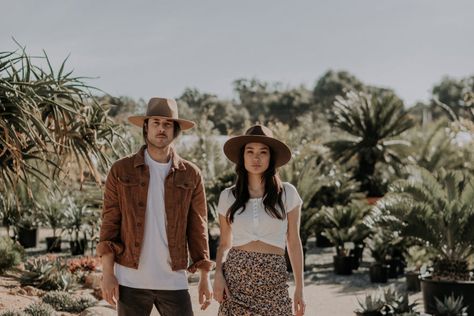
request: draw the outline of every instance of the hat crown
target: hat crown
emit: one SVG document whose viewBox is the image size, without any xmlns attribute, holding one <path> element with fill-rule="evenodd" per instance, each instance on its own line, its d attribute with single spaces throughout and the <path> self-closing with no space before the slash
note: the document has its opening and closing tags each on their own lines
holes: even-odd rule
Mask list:
<svg viewBox="0 0 474 316">
<path fill-rule="evenodd" d="M 146 116 L 155 116 L 168 117 L 174 119 L 178 119 L 178 110 L 176 101 L 174 99 L 162 98 L 158 98 L 154 97 L 156 98 L 151 98 L 149 102 L 147 107 Z"/>
<path fill-rule="evenodd" d="M 246 135 L 265 136 L 273 138 L 273 132 L 268 128 L 264 126 L 260 125 L 255 125 L 251 127 L 245 132 L 245 136 Z"/>
</svg>

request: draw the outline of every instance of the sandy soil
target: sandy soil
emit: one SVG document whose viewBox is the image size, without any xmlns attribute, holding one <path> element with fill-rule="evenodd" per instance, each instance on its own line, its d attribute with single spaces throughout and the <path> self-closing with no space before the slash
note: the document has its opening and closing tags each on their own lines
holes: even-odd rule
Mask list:
<svg viewBox="0 0 474 316">
<path fill-rule="evenodd" d="M 307 315 L 315 316 L 354 315 L 354 310 L 358 307 L 357 298 L 363 299 L 366 293 L 377 291 L 381 287 L 394 286 L 400 290 L 404 289 L 405 278 L 390 279 L 388 284 L 379 285 L 370 283 L 368 273 L 369 259 L 367 250 L 362 265 L 352 276 L 337 276 L 332 271 L 332 261 L 333 249 L 310 247 L 306 260 L 307 270 L 305 274 L 305 298 L 307 305 Z M 0 277 L 0 310 L 25 307 L 38 298 L 38 292 L 33 288 L 20 288 L 18 279 L 13 272 Z M 199 309 L 197 294 L 197 275 L 190 275 L 190 291 L 196 316 L 217 315 L 218 303 L 214 301 L 204 312 Z M 42 237 L 49 234 L 47 230 L 42 230 L 40 236 L 40 243 L 37 248 L 28 250 L 30 254 L 44 253 L 45 246 Z M 421 293 L 409 293 L 410 302 L 421 299 Z M 290 297 L 292 296 L 294 287 L 290 279 Z M 151 315 L 159 315 L 155 309 Z M 422 309 L 421 304 L 418 309 Z M 64 313 L 61 315 L 70 315 Z"/>
</svg>

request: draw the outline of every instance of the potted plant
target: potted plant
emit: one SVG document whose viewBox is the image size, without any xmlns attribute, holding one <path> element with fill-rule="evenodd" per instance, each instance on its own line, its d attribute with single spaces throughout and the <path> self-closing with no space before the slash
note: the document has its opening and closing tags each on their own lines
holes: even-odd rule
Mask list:
<svg viewBox="0 0 474 316">
<path fill-rule="evenodd" d="M 371 254 L 374 261 L 370 266 L 369 271 L 370 281 L 373 283 L 387 283 L 388 277 L 388 267 L 386 264 L 387 255 L 388 251 L 388 242 L 389 242 L 385 236 L 379 233 L 373 237 L 371 242 L 370 249 Z"/>
<path fill-rule="evenodd" d="M 362 236 L 367 237 L 370 233 L 369 227 L 364 223 L 364 219 L 370 214 L 370 210 L 366 208 L 359 201 L 355 201 L 346 206 L 336 206 L 332 208 L 326 207 L 323 211 L 326 218 L 331 227 L 325 229 L 323 233 L 336 247 L 336 255 L 333 257 L 334 261 L 335 274 L 347 275 L 352 274 L 352 270 L 354 265 L 354 257 L 350 255 L 350 251 L 347 246 L 350 245 L 354 248 L 354 240 L 363 240 Z"/>
<path fill-rule="evenodd" d="M 24 248 L 32 248 L 36 247 L 38 238 L 38 234 L 39 218 L 36 208 L 30 207 L 32 208 L 26 208 L 21 211 L 21 215 L 19 219 L 16 224 L 16 230 L 18 241 Z"/>
<path fill-rule="evenodd" d="M 406 287 L 407 291 L 411 291 L 418 292 L 421 290 L 421 286 L 420 282 L 422 266 L 426 268 L 430 261 L 430 255 L 425 247 L 418 245 L 413 245 L 407 249 L 407 253 L 406 257 L 407 263 L 407 270 L 405 274 L 406 280 Z"/>
<path fill-rule="evenodd" d="M 66 217 L 64 211 L 64 205 L 56 201 L 51 202 L 47 202 L 41 210 L 40 214 L 42 219 L 42 222 L 53 230 L 53 236 L 47 237 L 46 238 L 47 251 L 56 253 L 61 252 L 61 232 L 57 234 L 58 229 L 63 228 Z"/>
<path fill-rule="evenodd" d="M 390 189 L 390 193 L 376 205 L 381 214 L 381 222 L 391 227 L 402 235 L 422 242 L 431 251 L 435 254 L 433 261 L 432 273 L 421 279 L 421 285 L 426 313 L 434 313 L 436 304 L 435 297 L 444 297 L 453 294 L 462 298 L 467 302 L 474 302 L 474 283 L 468 271 L 468 258 L 474 255 L 474 204 L 474 182 L 473 177 L 460 171 L 446 171 L 442 168 L 433 174 L 422 168 L 410 168 L 411 176 L 408 180 L 401 180 L 393 184 Z M 468 308 L 468 314 L 474 314 L 474 304 Z"/>
<path fill-rule="evenodd" d="M 10 195 L 5 195 L 0 193 L 0 216 L 2 225 L 6 227 L 7 235 L 15 239 L 16 236 L 11 235 L 11 228 L 16 226 L 20 218 L 20 213 L 18 208 Z M 12 229 L 14 235 L 16 234 L 15 229 Z"/>
<path fill-rule="evenodd" d="M 85 225 L 91 215 L 88 205 L 84 205 L 80 207 L 73 201 L 69 198 L 69 204 L 66 209 L 65 216 L 65 226 L 70 236 L 70 249 L 72 255 L 83 255 L 87 247 L 87 237 L 85 229 Z M 82 238 L 80 237 L 82 232 Z"/>
</svg>

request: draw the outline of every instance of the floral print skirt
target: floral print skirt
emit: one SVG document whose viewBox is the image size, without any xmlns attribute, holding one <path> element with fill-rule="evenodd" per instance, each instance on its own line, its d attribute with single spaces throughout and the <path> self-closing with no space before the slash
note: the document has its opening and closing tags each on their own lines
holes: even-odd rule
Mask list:
<svg viewBox="0 0 474 316">
<path fill-rule="evenodd" d="M 292 315 L 292 308 L 287 285 L 288 276 L 285 257 L 280 255 L 244 251 L 233 248 L 229 251 L 226 261 L 223 266 L 224 277 L 230 292 L 230 298 L 226 298 L 221 304 L 217 315 L 221 316 L 288 316 Z"/>
</svg>

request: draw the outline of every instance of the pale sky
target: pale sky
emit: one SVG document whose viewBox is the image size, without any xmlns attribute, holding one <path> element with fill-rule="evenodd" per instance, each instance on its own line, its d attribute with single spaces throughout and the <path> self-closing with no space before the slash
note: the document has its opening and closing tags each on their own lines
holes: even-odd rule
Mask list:
<svg viewBox="0 0 474 316">
<path fill-rule="evenodd" d="M 349 71 L 366 83 L 393 88 L 410 106 L 417 100 L 427 100 L 433 85 L 446 74 L 457 78 L 474 75 L 474 0 L 402 0 L 290 1 L 268 0 L 212 1 L 180 1 L 56 0 L 0 0 L 0 52 L 17 48 L 12 37 L 27 47 L 29 54 L 40 54 L 44 48 L 58 67 L 63 59 L 69 55 L 68 69 L 74 69 L 75 75 L 96 78 L 87 82 L 115 96 L 123 95 L 147 99 L 153 96 L 178 97 L 187 86 L 225 98 L 232 98 L 232 81 L 241 78 L 255 78 L 272 82 L 277 81 L 289 86 L 305 85 L 311 89 L 319 77 L 329 69 Z"/>
</svg>

